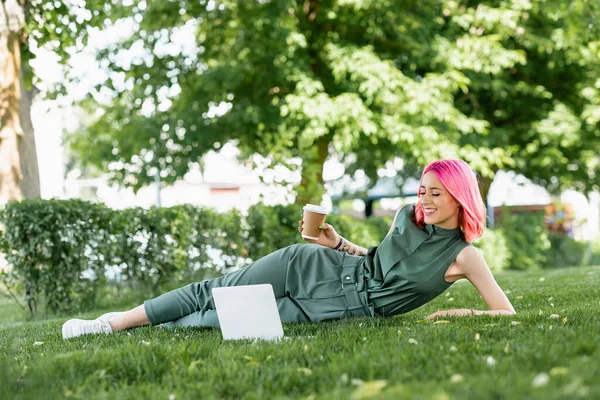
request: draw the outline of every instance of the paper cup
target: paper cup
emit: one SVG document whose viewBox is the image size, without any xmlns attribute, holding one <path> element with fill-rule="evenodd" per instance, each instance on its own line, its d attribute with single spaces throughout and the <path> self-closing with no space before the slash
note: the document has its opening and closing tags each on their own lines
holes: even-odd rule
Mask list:
<svg viewBox="0 0 600 400">
<path fill-rule="evenodd" d="M 329 211 L 326 207 L 316 205 L 312 204 L 307 204 L 303 209 L 303 222 L 304 220 L 302 235 L 303 238 L 308 239 L 317 240 L 320 234 L 320 230 L 319 227 L 324 223 Z"/>
</svg>

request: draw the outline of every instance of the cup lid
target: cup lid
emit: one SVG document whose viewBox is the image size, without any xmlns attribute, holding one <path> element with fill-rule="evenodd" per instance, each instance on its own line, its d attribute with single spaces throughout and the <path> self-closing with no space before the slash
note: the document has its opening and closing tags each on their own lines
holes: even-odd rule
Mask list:
<svg viewBox="0 0 600 400">
<path fill-rule="evenodd" d="M 329 213 L 329 209 L 327 207 L 311 204 L 306 204 L 303 208 L 304 210 L 322 214 L 327 214 Z"/>
</svg>

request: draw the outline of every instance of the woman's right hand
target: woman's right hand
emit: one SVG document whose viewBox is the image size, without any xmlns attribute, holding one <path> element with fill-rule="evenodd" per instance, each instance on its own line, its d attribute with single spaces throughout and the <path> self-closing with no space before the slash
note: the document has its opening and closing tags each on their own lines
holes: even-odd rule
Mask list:
<svg viewBox="0 0 600 400">
<path fill-rule="evenodd" d="M 328 247 L 333 248 L 339 243 L 340 237 L 335 230 L 330 224 L 325 223 L 319 227 L 320 232 L 319 236 L 317 240 L 302 238 L 306 241 Z M 303 229 L 303 216 L 299 222 L 300 226 L 298 230 L 302 233 Z"/>
</svg>

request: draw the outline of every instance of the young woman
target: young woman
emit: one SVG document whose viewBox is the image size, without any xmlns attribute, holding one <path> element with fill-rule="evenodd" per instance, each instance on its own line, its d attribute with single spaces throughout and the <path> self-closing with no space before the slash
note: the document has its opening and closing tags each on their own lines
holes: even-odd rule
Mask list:
<svg viewBox="0 0 600 400">
<path fill-rule="evenodd" d="M 430 315 L 426 319 L 446 316 L 499 315 L 515 314 L 514 308 L 494 279 L 484 259 L 471 242 L 482 235 L 485 224 L 486 213 L 475 174 L 463 160 L 439 160 L 426 167 L 421 178 L 417 204 L 404 207 L 398 211 L 388 234 L 378 246 L 366 249 L 351 243 L 339 235 L 331 225 L 325 223 L 318 239 L 311 244 L 297 244 L 279 250 L 256 261 L 244 268 L 215 279 L 197 282 L 162 295 L 126 312 L 108 313 L 95 320 L 72 319 L 63 324 L 62 333 L 64 339 L 92 333 L 109 333 L 145 325 L 194 326 L 219 326 L 210 289 L 217 287 L 270 283 L 273 287 L 282 322 L 304 322 L 358 316 L 391 316 L 411 311 L 434 299 L 459 279 L 466 278 L 473 284 L 488 305 L 489 310 L 459 309 L 439 311 Z"/>
</svg>

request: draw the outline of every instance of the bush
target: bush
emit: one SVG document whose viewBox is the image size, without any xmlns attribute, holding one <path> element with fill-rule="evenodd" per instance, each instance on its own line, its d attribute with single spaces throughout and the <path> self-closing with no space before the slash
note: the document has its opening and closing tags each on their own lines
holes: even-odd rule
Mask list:
<svg viewBox="0 0 600 400">
<path fill-rule="evenodd" d="M 550 248 L 549 233 L 545 223 L 544 212 L 511 214 L 505 209 L 503 215 L 498 224 L 503 230 L 508 247 L 511 256 L 509 264 L 509 269 L 522 270 L 526 270 L 532 268 L 539 268 L 545 264 L 547 259 L 546 255 L 549 248 Z"/>
<path fill-rule="evenodd" d="M 244 263 L 242 232 L 240 232 L 241 216 L 237 211 L 219 214 L 209 210 L 185 206 L 145 210 L 134 208 L 121 211 L 112 210 L 102 205 L 78 200 L 26 200 L 22 202 L 9 202 L 0 213 L 0 220 L 4 225 L 4 232 L 0 240 L 0 249 L 13 269 L 3 277 L 8 284 L 21 282 L 32 310 L 40 297 L 44 299 L 49 312 L 87 308 L 96 302 L 100 287 L 105 286 L 108 276 L 120 286 L 124 285 L 142 290 L 150 296 L 160 293 L 163 285 L 196 273 L 199 269 L 224 268 Z M 218 253 L 220 264 L 215 264 L 214 258 L 209 256 L 211 251 Z"/>
<path fill-rule="evenodd" d="M 260 203 L 250 207 L 246 219 L 245 229 L 246 231 L 244 244 L 249 257 L 255 260 L 279 249 L 295 243 L 299 243 L 303 242 L 302 238 L 298 231 L 299 222 L 302 216 L 302 207 L 293 204 L 289 205 L 266 206 Z"/>
<path fill-rule="evenodd" d="M 589 257 L 588 264 L 591 265 L 600 266 L 600 235 L 593 240 L 589 242 Z"/>
<path fill-rule="evenodd" d="M 549 238 L 551 246 L 547 253 L 547 259 L 544 268 L 579 266 L 586 265 L 590 262 L 589 257 L 586 258 L 586 254 L 588 250 L 588 242 L 577 241 L 563 234 L 550 234 Z"/>
<path fill-rule="evenodd" d="M 473 244 L 480 250 L 490 269 L 494 272 L 500 271 L 506 268 L 510 265 L 511 255 L 504 233 L 503 229 L 486 229 L 483 236 Z"/>
<path fill-rule="evenodd" d="M 38 293 L 46 294 L 46 302 L 49 309 L 54 311 L 66 308 L 74 308 L 73 297 L 78 294 L 86 294 L 81 299 L 93 302 L 95 290 L 104 277 L 103 270 L 103 257 L 92 255 L 97 248 L 107 241 L 107 224 L 110 219 L 105 216 L 111 211 L 105 207 L 76 200 L 66 202 L 58 201 L 29 200 L 21 203 L 9 202 L 1 214 L 1 219 L 5 226 L 1 247 L 7 261 L 13 268 L 6 280 L 14 280 L 14 274 L 22 279 L 27 301 L 31 310 L 35 310 Z M 82 277 L 83 271 L 88 271 L 88 277 Z"/>
</svg>

